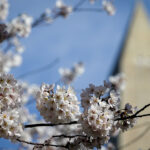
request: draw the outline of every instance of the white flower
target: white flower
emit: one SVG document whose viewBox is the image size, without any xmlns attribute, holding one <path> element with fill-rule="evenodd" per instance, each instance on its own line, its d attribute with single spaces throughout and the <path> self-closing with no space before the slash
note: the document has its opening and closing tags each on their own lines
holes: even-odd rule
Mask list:
<svg viewBox="0 0 150 150">
<path fill-rule="evenodd" d="M 10 44 L 12 44 L 15 48 L 15 50 L 19 53 L 23 53 L 24 52 L 24 48 L 20 42 L 18 38 L 19 37 L 14 36 L 16 37 L 11 38 Z"/>
<path fill-rule="evenodd" d="M 21 121 L 20 123 L 20 118 L 19 113 L 17 109 L 12 109 L 14 110 L 9 110 L 5 111 L 0 114 L 0 137 L 8 139 L 12 139 L 10 140 L 15 141 L 15 139 L 21 136 L 22 130 L 23 132 Z"/>
<path fill-rule="evenodd" d="M 92 136 L 93 138 L 97 138 L 97 137 L 101 138 L 105 137 L 104 138 L 108 137 L 112 128 L 113 122 L 113 112 L 108 109 L 110 108 L 106 105 L 97 104 L 93 104 L 87 109 L 89 110 L 84 111 L 81 118 L 81 122 L 83 129 L 87 136 Z M 103 101 L 102 103 L 104 103 Z M 106 107 L 103 107 L 104 106 Z"/>
<path fill-rule="evenodd" d="M 137 120 L 137 118 L 129 118 L 131 119 L 119 120 L 117 121 L 116 126 L 117 128 L 123 130 L 121 131 L 126 131 L 131 128 L 136 124 Z M 128 102 L 125 106 L 126 107 L 122 110 L 123 111 L 119 113 L 116 118 L 128 117 L 132 115 L 137 111 L 137 107 L 132 107 L 132 104 L 131 106 Z"/>
<path fill-rule="evenodd" d="M 87 88 L 84 90 L 82 90 L 82 92 L 80 96 L 81 96 L 81 103 L 83 108 L 86 109 L 92 105 L 90 104 L 99 103 L 101 102 L 100 97 L 104 95 L 106 91 L 107 88 L 104 86 L 96 86 L 92 84 L 91 85 L 90 83 L 89 88 Z"/>
<path fill-rule="evenodd" d="M 22 103 L 25 104 L 29 103 L 34 102 L 34 98 L 36 98 L 36 95 L 39 89 L 39 86 L 38 86 L 34 84 L 29 84 L 25 82 L 20 81 L 19 84 L 22 88 L 23 93 L 22 96 Z"/>
<path fill-rule="evenodd" d="M 71 69 L 65 68 L 60 68 L 59 71 L 60 74 L 63 82 L 66 84 L 69 84 L 75 80 L 76 77 L 77 79 L 77 77 L 82 75 L 84 72 L 84 66 L 82 62 L 78 62 L 80 63 L 76 63 Z"/>
<path fill-rule="evenodd" d="M 5 20 L 6 19 L 8 15 L 8 10 L 9 12 L 8 8 L 9 10 L 9 4 L 7 0 L 0 0 L 0 20 Z"/>
<path fill-rule="evenodd" d="M 107 0 L 103 0 L 103 4 L 102 2 L 104 10 L 110 15 L 114 15 L 115 13 L 115 9 L 113 4 L 111 4 L 113 3 Z"/>
<path fill-rule="evenodd" d="M 58 10 L 58 14 L 64 17 L 67 17 L 72 11 L 72 7 L 70 6 L 65 5 L 62 0 L 57 0 L 56 3 L 56 9 L 58 9 L 57 12 Z"/>
<path fill-rule="evenodd" d="M 10 108 L 18 108 L 20 106 L 21 100 L 21 90 L 20 86 L 18 86 L 17 82 L 13 77 L 12 75 L 0 74 L 0 112 L 4 111 Z"/>
<path fill-rule="evenodd" d="M 111 108 L 117 107 L 116 110 L 118 108 L 120 101 L 120 96 L 113 90 L 111 91 L 110 92 L 110 99 L 109 97 L 108 102 Z"/>
<path fill-rule="evenodd" d="M 49 85 L 43 84 L 41 87 L 41 88 L 37 95 L 37 108 L 40 112 L 40 113 L 44 118 L 47 122 L 57 123 L 60 122 L 68 122 L 77 120 L 80 114 L 79 105 L 78 105 L 79 103 L 75 94 L 72 88 L 70 86 L 66 91 L 65 87 L 63 87 L 57 86 L 56 92 L 54 94 L 54 89 L 53 91 L 54 85 Z"/>
<path fill-rule="evenodd" d="M 21 14 L 21 15 L 11 21 L 8 25 L 8 32 L 13 35 L 17 35 L 16 34 L 21 37 L 26 37 L 30 34 L 32 26 L 32 19 L 33 21 L 32 17 L 29 16 L 25 14 Z"/>
<path fill-rule="evenodd" d="M 109 80 L 113 86 L 114 86 L 119 90 L 123 91 L 125 88 L 125 75 L 122 73 L 120 73 L 114 76 L 109 77 Z"/>
<path fill-rule="evenodd" d="M 16 54 L 14 54 L 11 52 L 10 51 L 6 53 L 3 53 L 0 49 L 0 73 L 8 73 L 11 69 L 12 67 L 16 67 L 20 65 L 22 62 L 22 57 L 20 55 Z"/>
</svg>

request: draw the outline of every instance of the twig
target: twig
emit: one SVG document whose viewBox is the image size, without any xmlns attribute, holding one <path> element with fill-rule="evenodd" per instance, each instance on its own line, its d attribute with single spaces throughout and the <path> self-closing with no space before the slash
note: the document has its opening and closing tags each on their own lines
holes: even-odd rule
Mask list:
<svg viewBox="0 0 150 150">
<path fill-rule="evenodd" d="M 148 104 L 146 105 L 135 113 L 135 115 L 136 115 L 143 111 L 148 107 L 150 106 L 150 104 Z"/>
<path fill-rule="evenodd" d="M 137 115 L 139 114 L 139 113 L 143 111 L 148 107 L 150 106 L 150 104 L 148 104 L 146 105 L 139 110 L 134 114 L 130 116 L 118 118 L 115 119 L 115 121 L 124 120 L 128 119 L 139 118 L 143 117 L 150 116 L 150 114 Z"/>
<path fill-rule="evenodd" d="M 81 0 L 74 6 L 73 11 L 75 11 L 84 3 L 85 3 L 86 0 Z"/>
<path fill-rule="evenodd" d="M 72 121 L 74 122 L 64 123 L 53 124 L 51 123 L 44 123 L 34 124 L 24 125 L 24 128 L 30 128 L 37 127 L 41 127 L 44 126 L 42 127 L 47 126 L 53 126 L 66 125 L 78 124 L 78 122 L 76 121 Z"/>
<path fill-rule="evenodd" d="M 150 114 L 148 114 L 138 115 L 138 116 L 134 114 L 132 115 L 127 117 L 117 118 L 116 117 L 115 121 L 124 120 L 136 118 L 140 118 L 148 116 L 150 116 Z"/>
<path fill-rule="evenodd" d="M 104 9 L 96 8 L 78 8 L 77 7 L 76 12 L 89 12 L 87 11 L 92 12 L 102 12 L 103 10 Z"/>
<path fill-rule="evenodd" d="M 58 145 L 52 144 L 48 144 L 44 143 L 46 144 L 42 143 L 38 143 L 26 141 L 25 140 L 17 139 L 17 141 L 23 143 L 37 146 L 51 146 L 56 147 L 67 148 L 67 144 L 66 146 L 64 145 Z"/>
<path fill-rule="evenodd" d="M 46 65 L 39 68 L 35 69 L 32 70 L 22 74 L 17 77 L 19 79 L 20 78 L 24 78 L 28 76 L 30 76 L 43 71 L 47 69 L 49 69 L 53 67 L 55 66 L 53 65 L 55 65 L 59 62 L 59 58 L 57 58 L 50 63 Z"/>
<path fill-rule="evenodd" d="M 54 138 L 62 138 L 60 137 L 67 138 L 71 138 L 82 137 L 86 137 L 88 136 L 80 135 L 70 135 L 72 136 L 61 134 L 63 135 L 56 135 L 51 137 Z"/>
</svg>

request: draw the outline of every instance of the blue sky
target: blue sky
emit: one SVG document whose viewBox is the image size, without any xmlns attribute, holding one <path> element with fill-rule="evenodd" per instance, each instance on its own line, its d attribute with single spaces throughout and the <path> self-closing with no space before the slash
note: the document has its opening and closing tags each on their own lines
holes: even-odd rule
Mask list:
<svg viewBox="0 0 150 150">
<path fill-rule="evenodd" d="M 55 21 L 52 25 L 43 27 L 38 27 L 32 30 L 31 34 L 28 39 L 23 39 L 22 42 L 25 45 L 26 49 L 23 55 L 23 64 L 11 72 L 17 76 L 25 72 L 44 65 L 49 63 L 56 58 L 60 59 L 59 63 L 51 69 L 35 75 L 25 78 L 26 82 L 41 84 L 42 82 L 49 83 L 54 83 L 60 78 L 58 72 L 58 67 L 71 67 L 74 62 L 81 61 L 85 63 L 85 74 L 75 81 L 73 85 L 76 89 L 81 89 L 86 87 L 89 83 L 100 84 L 110 75 L 114 67 L 117 60 L 117 56 L 121 50 L 120 48 L 124 40 L 128 30 L 128 26 L 130 22 L 132 16 L 135 0 L 115 0 L 115 4 L 117 11 L 115 16 L 109 16 L 104 12 L 100 13 L 90 12 L 75 13 L 71 15 L 66 19 L 60 18 Z M 14 17 L 23 12 L 35 17 L 38 17 L 46 8 L 50 7 L 54 0 L 12 0 L 14 1 L 9 0 L 10 2 L 10 13 L 9 20 Z M 0 147 L 4 147 L 13 149 L 10 144 L 5 145 L 8 143 L 4 140 L 0 140 Z M 150 6 L 150 0 L 144 0 L 147 8 Z M 146 10 L 150 13 L 150 9 Z M 71 0 L 74 2 L 75 4 L 75 0 Z"/>
</svg>

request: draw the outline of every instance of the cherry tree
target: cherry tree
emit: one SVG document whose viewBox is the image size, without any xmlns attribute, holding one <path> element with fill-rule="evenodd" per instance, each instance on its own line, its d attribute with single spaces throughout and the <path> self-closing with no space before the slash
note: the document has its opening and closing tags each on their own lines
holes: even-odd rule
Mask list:
<svg viewBox="0 0 150 150">
<path fill-rule="evenodd" d="M 29 84 L 21 80 L 16 79 L 9 73 L 13 68 L 21 65 L 22 61 L 22 54 L 25 49 L 19 39 L 26 38 L 30 35 L 32 29 L 43 24 L 52 24 L 59 17 L 67 18 L 71 13 L 85 11 L 94 11 L 99 13 L 102 11 L 106 11 L 110 15 L 115 15 L 115 8 L 112 0 L 102 0 L 102 8 L 84 7 L 85 1 L 92 5 L 99 0 L 80 0 L 73 6 L 65 4 L 65 0 L 57 0 L 54 7 L 51 9 L 47 9 L 36 19 L 26 14 L 21 14 L 8 22 L 5 19 L 7 18 L 9 9 L 9 2 L 6 0 L 0 0 L 0 40 L 1 44 L 0 55 L 0 137 L 7 139 L 19 145 L 19 149 L 49 150 L 69 149 L 70 150 L 83 150 L 96 148 L 99 149 L 115 149 L 114 145 L 110 142 L 110 138 L 117 135 L 122 132 L 128 131 L 130 128 L 134 127 L 139 118 L 150 116 L 150 114 L 141 114 L 141 112 L 148 108 L 150 104 L 146 104 L 141 108 L 134 107 L 128 103 L 122 108 L 120 108 L 121 98 L 120 93 L 124 88 L 124 75 L 120 74 L 110 77 L 108 81 L 104 81 L 103 85 L 87 84 L 87 88 L 83 89 L 79 98 L 71 85 L 71 84 L 75 79 L 83 74 L 85 70 L 83 62 L 78 62 L 74 64 L 72 68 L 59 68 L 60 80 L 53 84 L 47 84 L 43 83 L 40 87 L 35 84 Z M 59 60 L 56 60 L 49 64 L 21 75 L 18 78 L 37 73 L 42 71 L 48 67 L 52 66 Z M 36 107 L 43 119 L 38 119 L 36 114 L 31 114 L 27 106 L 34 101 L 36 101 Z M 63 86 L 58 85 L 62 82 Z M 46 129 L 50 127 L 50 131 Z"/>
</svg>

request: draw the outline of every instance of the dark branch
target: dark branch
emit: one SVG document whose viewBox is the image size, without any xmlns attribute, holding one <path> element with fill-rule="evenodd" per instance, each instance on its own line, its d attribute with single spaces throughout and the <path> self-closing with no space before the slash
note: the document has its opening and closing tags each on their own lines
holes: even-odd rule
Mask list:
<svg viewBox="0 0 150 150">
<path fill-rule="evenodd" d="M 84 135 L 70 135 L 72 136 L 61 134 L 63 135 L 56 135 L 51 137 L 54 138 L 70 138 L 83 137 L 88 137 Z"/>
<path fill-rule="evenodd" d="M 117 118 L 116 117 L 115 121 L 124 120 L 136 118 L 140 118 L 150 116 L 150 114 L 137 115 L 133 114 L 133 115 L 127 117 Z"/>
<path fill-rule="evenodd" d="M 146 105 L 135 113 L 135 115 L 136 115 L 143 111 L 148 107 L 150 106 L 150 104 L 148 104 Z"/>
<path fill-rule="evenodd" d="M 36 146 L 51 146 L 56 147 L 67 148 L 67 144 L 66 146 L 64 145 L 60 145 L 50 144 L 38 143 L 26 141 L 19 139 L 17 139 L 17 141 L 23 143 Z"/>
<path fill-rule="evenodd" d="M 150 104 L 148 104 L 146 105 L 139 110 L 134 114 L 130 116 L 118 118 L 115 119 L 115 121 L 124 120 L 136 118 L 147 117 L 145 116 L 150 116 L 150 114 L 137 115 L 139 114 L 139 113 L 143 111 L 148 107 L 150 106 Z"/>
<path fill-rule="evenodd" d="M 56 124 L 48 123 L 44 123 L 34 124 L 24 125 L 24 128 L 30 128 L 36 127 L 40 127 L 44 126 L 42 127 L 47 126 L 53 126 L 66 125 L 78 124 L 78 122 L 76 121 L 72 121 L 74 122 L 66 123 L 60 123 Z"/>
</svg>

